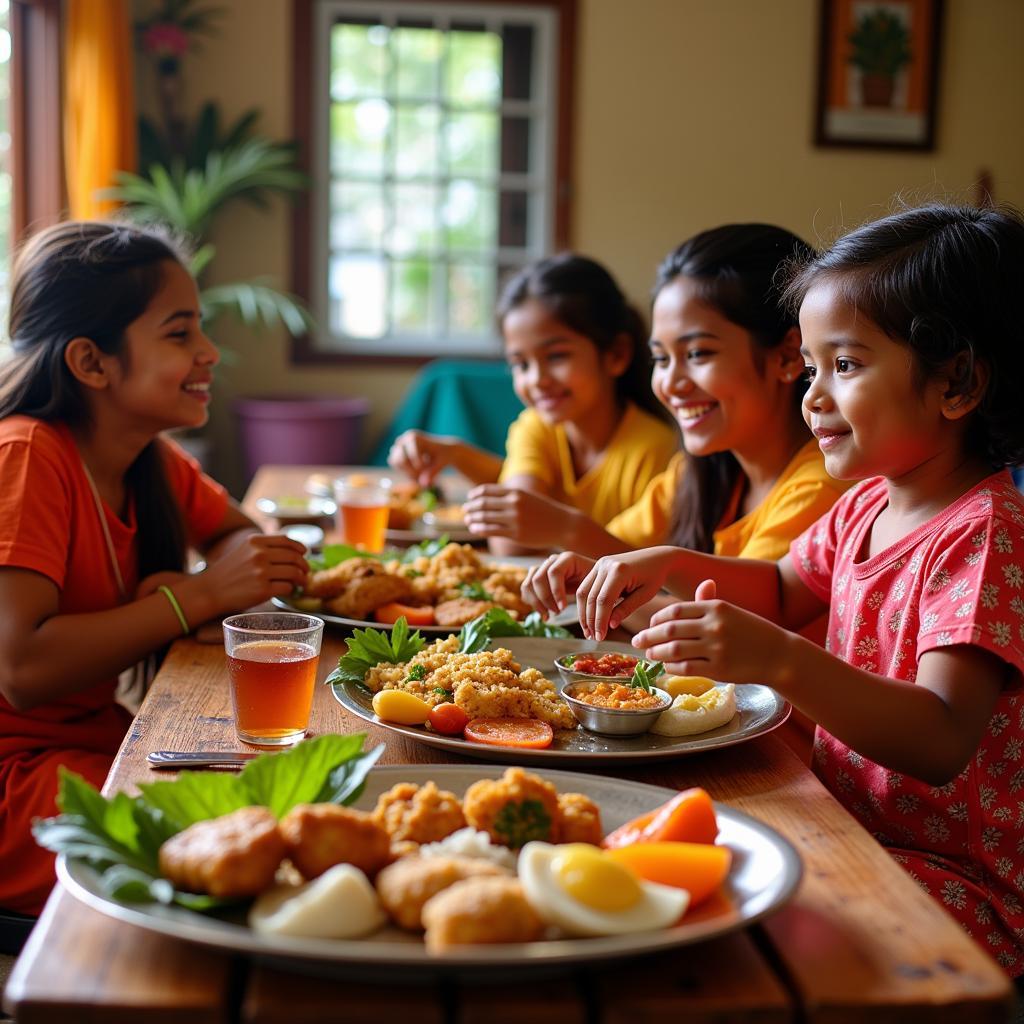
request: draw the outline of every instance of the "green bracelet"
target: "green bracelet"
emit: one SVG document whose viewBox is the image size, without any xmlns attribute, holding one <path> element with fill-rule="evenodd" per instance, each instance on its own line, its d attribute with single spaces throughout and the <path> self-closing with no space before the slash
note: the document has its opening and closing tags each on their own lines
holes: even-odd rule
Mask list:
<svg viewBox="0 0 1024 1024">
<path fill-rule="evenodd" d="M 165 585 L 161 585 L 156 589 L 165 596 L 171 605 L 176 615 L 181 627 L 183 635 L 189 635 L 190 628 L 181 606 L 170 588 Z"/>
</svg>

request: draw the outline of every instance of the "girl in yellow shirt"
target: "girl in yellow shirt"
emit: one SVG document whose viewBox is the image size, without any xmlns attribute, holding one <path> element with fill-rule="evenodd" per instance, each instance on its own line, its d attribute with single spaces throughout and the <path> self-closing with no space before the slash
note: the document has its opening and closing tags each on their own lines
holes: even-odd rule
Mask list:
<svg viewBox="0 0 1024 1024">
<path fill-rule="evenodd" d="M 678 448 L 678 437 L 651 391 L 645 326 L 638 312 L 630 306 L 608 271 L 595 261 L 573 254 L 562 254 L 531 265 L 509 282 L 497 310 L 516 393 L 527 407 L 509 429 L 505 461 L 459 439 L 408 431 L 394 441 L 388 464 L 405 471 L 425 487 L 443 467 L 451 464 L 476 484 L 465 507 L 467 525 L 476 535 L 492 538 L 492 546 L 504 554 L 523 548 L 551 546 L 550 536 L 568 535 L 568 524 L 578 516 L 603 525 L 637 501 Z"/>
</svg>

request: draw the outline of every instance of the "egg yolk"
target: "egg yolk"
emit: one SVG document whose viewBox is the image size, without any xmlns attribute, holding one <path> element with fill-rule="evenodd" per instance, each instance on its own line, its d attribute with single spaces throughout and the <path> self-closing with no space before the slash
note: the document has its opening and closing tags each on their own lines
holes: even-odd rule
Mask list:
<svg viewBox="0 0 1024 1024">
<path fill-rule="evenodd" d="M 642 888 L 636 876 L 626 868 L 605 855 L 597 848 L 584 843 L 562 845 L 552 859 L 552 875 L 563 890 L 579 902 L 595 910 L 615 912 L 627 910 L 639 903 L 642 897 Z"/>
</svg>

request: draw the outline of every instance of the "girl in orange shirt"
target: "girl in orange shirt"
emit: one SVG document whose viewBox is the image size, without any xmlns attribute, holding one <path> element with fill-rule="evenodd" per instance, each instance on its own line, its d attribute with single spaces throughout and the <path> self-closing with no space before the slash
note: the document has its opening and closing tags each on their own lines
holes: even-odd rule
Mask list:
<svg viewBox="0 0 1024 1024">
<path fill-rule="evenodd" d="M 67 223 L 43 231 L 29 242 L 15 264 L 11 287 L 10 337 L 14 353 L 0 388 L 0 665 L 0 907 L 27 914 L 38 913 L 53 882 L 52 858 L 34 845 L 29 830 L 33 817 L 54 814 L 59 766 L 74 770 L 99 787 L 103 782 L 131 719 L 113 698 L 118 674 L 200 622 L 288 593 L 305 578 L 304 547 L 282 536 L 266 536 L 161 432 L 205 424 L 216 349 L 201 329 L 198 293 L 180 255 L 167 240 L 145 230 L 113 224 Z M 209 568 L 195 576 L 183 573 L 186 543 L 202 548 Z"/>
</svg>

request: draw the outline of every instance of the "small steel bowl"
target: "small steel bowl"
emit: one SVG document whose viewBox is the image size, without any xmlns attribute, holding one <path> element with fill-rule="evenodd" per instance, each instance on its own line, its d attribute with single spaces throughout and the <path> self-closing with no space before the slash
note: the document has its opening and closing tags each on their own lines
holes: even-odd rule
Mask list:
<svg viewBox="0 0 1024 1024">
<path fill-rule="evenodd" d="M 585 677 L 577 673 L 578 678 L 571 681 L 567 680 L 560 693 L 582 727 L 594 733 L 610 736 L 640 735 L 650 730 L 660 715 L 672 705 L 674 699 L 667 692 L 653 687 L 653 692 L 661 698 L 661 705 L 652 709 L 617 709 L 598 707 L 579 700 L 565 691 L 568 686 L 578 689 L 591 689 L 603 682 L 627 682 L 623 677 Z"/>
<path fill-rule="evenodd" d="M 631 676 L 610 676 L 580 672 L 573 669 L 567 661 L 585 654 L 600 656 L 597 651 L 576 651 L 565 655 L 559 658 L 555 659 L 554 663 L 565 684 L 584 681 L 597 681 L 615 683 L 626 683 Z M 635 657 L 637 662 L 644 660 L 638 655 L 624 655 L 628 657 Z"/>
</svg>

